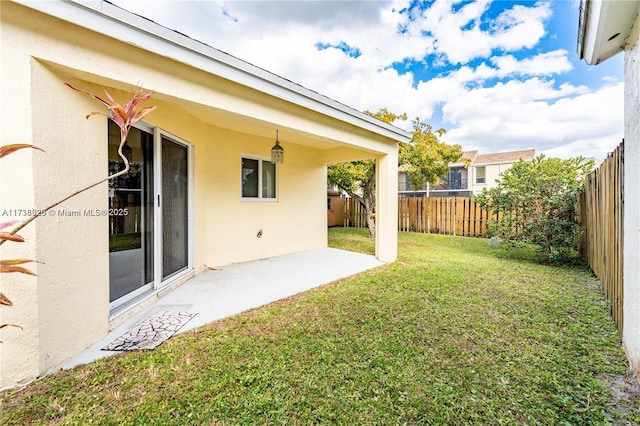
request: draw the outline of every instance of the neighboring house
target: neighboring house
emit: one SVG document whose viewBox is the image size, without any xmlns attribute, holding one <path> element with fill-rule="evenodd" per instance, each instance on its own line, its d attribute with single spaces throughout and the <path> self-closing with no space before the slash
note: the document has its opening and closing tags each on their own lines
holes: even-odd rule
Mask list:
<svg viewBox="0 0 640 426">
<path fill-rule="evenodd" d="M 473 172 L 474 170 L 472 165 L 478 154 L 477 150 L 471 151 L 464 151 L 460 160 L 456 163 L 450 164 L 450 169 L 445 177 L 438 182 L 429 192 L 429 196 L 454 197 L 468 197 L 473 195 Z"/>
<path fill-rule="evenodd" d="M 478 154 L 478 150 L 464 151 L 460 161 L 451 165 L 447 175 L 431 188 L 427 187 L 417 190 L 411 190 L 406 171 L 400 170 L 398 179 L 399 183 L 399 194 L 406 196 L 461 197 L 468 197 L 480 193 L 484 188 L 488 189 L 494 187 L 501 174 L 519 160 L 530 161 L 535 157 L 535 149 L 522 150 L 484 154 Z"/>
<path fill-rule="evenodd" d="M 101 177 L 117 162 L 118 130 L 101 115 L 85 120 L 85 114 L 104 108 L 98 102 L 63 85 L 64 81 L 100 95 L 104 87 L 118 100 L 125 101 L 139 83 L 156 92 L 148 104 L 158 107 L 129 134 L 127 153 L 134 166 L 129 176 L 101 185 L 64 203 L 19 232 L 28 243 L 2 245 L 2 259 L 35 258 L 42 262 L 31 267 L 39 275 L 1 274 L 2 290 L 13 302 L 12 308 L 0 308 L 0 323 L 20 324 L 24 330 L 6 326 L 0 332 L 0 388 L 11 387 L 51 371 L 105 335 L 131 313 L 131 307 L 176 286 L 211 266 L 251 260 L 327 246 L 326 184 L 327 164 L 373 158 L 377 163 L 377 209 L 376 258 L 392 262 L 397 256 L 397 143 L 410 141 L 410 134 L 303 87 L 106 2 L 44 1 L 1 1 L 0 6 L 2 102 L 0 145 L 29 142 L 47 151 L 23 150 L 2 159 L 0 174 L 1 211 L 15 212 L 0 218 L 0 222 L 25 219 L 20 211 L 38 209 Z M 284 164 L 272 165 L 269 155 L 277 133 L 286 155 Z M 104 215 L 108 208 L 122 209 L 121 215 Z"/>
<path fill-rule="evenodd" d="M 508 169 L 515 163 L 519 161 L 531 161 L 536 157 L 535 149 L 522 150 L 484 154 L 478 155 L 472 163 L 470 167 L 472 169 L 471 186 L 473 194 L 478 194 L 485 188 L 489 189 L 496 186 L 496 182 L 504 171 Z"/>
<path fill-rule="evenodd" d="M 623 344 L 631 366 L 637 377 L 640 377 L 640 166 L 640 88 L 640 1 L 588 1 L 582 0 L 580 6 L 579 28 L 577 48 L 579 57 L 591 65 L 595 65 L 622 51 L 625 51 L 624 88 L 624 119 L 625 123 L 624 134 L 625 143 L 624 152 L 624 203 L 623 278 Z"/>
</svg>

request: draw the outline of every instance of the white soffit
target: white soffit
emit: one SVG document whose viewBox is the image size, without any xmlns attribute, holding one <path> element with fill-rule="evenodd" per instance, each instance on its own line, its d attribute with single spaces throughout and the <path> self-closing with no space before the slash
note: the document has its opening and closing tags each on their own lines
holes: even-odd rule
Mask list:
<svg viewBox="0 0 640 426">
<path fill-rule="evenodd" d="M 387 124 L 343 104 L 251 64 L 196 40 L 106 2 L 94 0 L 90 1 L 56 0 L 50 1 L 14 0 L 18 3 L 30 8 L 120 41 L 202 70 L 314 111 L 400 142 L 408 142 L 412 135 L 402 129 Z"/>
<path fill-rule="evenodd" d="M 591 65 L 595 65 L 623 50 L 637 15 L 640 2 L 636 0 L 582 0 L 581 9 L 578 48 L 579 57 Z"/>
</svg>

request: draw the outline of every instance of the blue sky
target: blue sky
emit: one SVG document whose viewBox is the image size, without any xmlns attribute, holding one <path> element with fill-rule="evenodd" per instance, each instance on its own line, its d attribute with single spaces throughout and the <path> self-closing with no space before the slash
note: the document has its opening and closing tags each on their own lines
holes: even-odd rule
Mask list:
<svg viewBox="0 0 640 426">
<path fill-rule="evenodd" d="M 111 0 L 116 4 L 357 109 L 374 111 L 383 107 L 447 130 L 443 141 L 460 144 L 465 150 L 477 149 L 484 153 L 531 148 L 548 155 L 565 158 L 578 155 L 603 159 L 623 138 L 623 54 L 619 55 L 593 68 L 580 61 L 576 53 L 578 1 L 424 1 L 179 1 Z M 409 122 L 395 124 L 409 129 Z"/>
</svg>

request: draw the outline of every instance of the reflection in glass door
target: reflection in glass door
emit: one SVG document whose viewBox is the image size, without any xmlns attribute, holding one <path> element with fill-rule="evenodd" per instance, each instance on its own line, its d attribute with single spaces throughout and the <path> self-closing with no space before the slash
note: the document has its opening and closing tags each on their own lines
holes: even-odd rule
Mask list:
<svg viewBox="0 0 640 426">
<path fill-rule="evenodd" d="M 188 233 L 188 147 L 173 141 L 162 135 L 161 140 L 161 165 L 162 201 L 161 205 L 162 215 L 162 276 L 163 280 L 187 268 L 189 256 Z"/>
<path fill-rule="evenodd" d="M 110 211 L 109 224 L 110 303 L 112 307 L 119 305 L 152 288 L 154 279 L 154 235 L 153 231 L 154 205 L 153 134 L 133 127 L 122 150 L 130 165 L 129 173 L 109 181 L 109 207 Z M 108 145 L 109 175 L 124 169 L 124 163 L 117 153 L 120 140 L 120 129 L 109 120 Z"/>
</svg>

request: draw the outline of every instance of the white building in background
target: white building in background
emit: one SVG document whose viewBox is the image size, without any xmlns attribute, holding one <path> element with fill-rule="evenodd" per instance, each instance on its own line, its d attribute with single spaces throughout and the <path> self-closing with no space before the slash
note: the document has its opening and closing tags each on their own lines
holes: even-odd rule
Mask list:
<svg viewBox="0 0 640 426">
<path fill-rule="evenodd" d="M 417 189 L 411 187 L 406 171 L 400 169 L 398 178 L 399 184 L 399 194 L 406 196 L 464 197 L 469 197 L 481 193 L 484 188 L 489 189 L 496 186 L 500 175 L 518 161 L 531 161 L 536 157 L 535 148 L 525 150 L 510 151 L 482 154 L 478 154 L 478 150 L 464 151 L 460 161 L 450 165 L 450 169 L 445 178 L 441 179 L 434 187 L 427 186 Z"/>
</svg>

